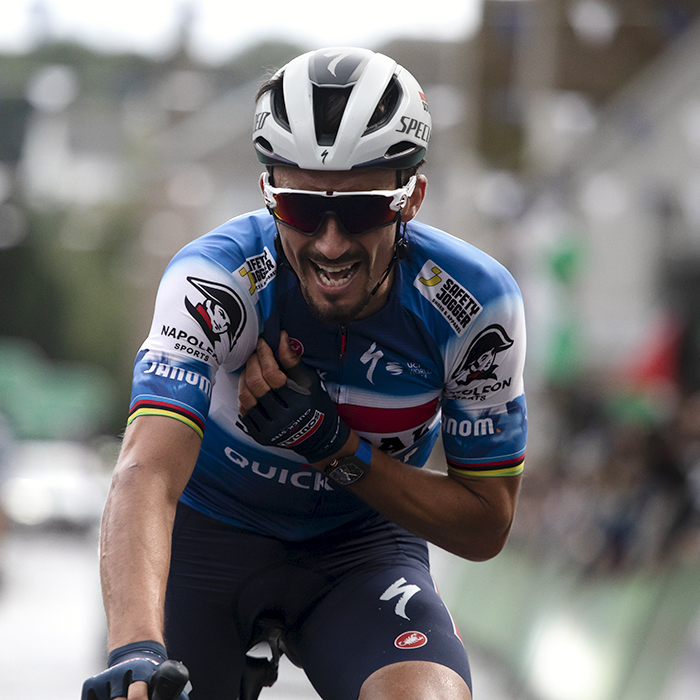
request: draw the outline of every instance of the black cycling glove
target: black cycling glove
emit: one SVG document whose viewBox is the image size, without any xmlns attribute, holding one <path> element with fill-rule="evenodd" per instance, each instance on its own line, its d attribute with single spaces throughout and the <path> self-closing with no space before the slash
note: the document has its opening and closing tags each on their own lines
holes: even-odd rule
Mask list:
<svg viewBox="0 0 700 700">
<path fill-rule="evenodd" d="M 341 448 L 350 436 L 350 428 L 340 420 L 336 406 L 326 391 L 317 373 L 300 363 L 287 371 L 288 378 L 286 384 L 278 389 L 272 389 L 257 400 L 257 404 L 241 419 L 249 433 L 259 444 L 290 449 L 303 457 L 310 463 L 317 462 L 331 456 Z"/>
<path fill-rule="evenodd" d="M 109 654 L 108 669 L 86 680 L 83 685 L 81 700 L 111 700 L 118 697 L 127 697 L 129 684 L 138 681 L 149 682 L 157 668 L 167 660 L 167 652 L 163 645 L 154 641 L 144 641 L 125 645 L 114 650 Z M 179 700 L 188 700 L 187 694 L 183 692 L 179 695 Z"/>
</svg>

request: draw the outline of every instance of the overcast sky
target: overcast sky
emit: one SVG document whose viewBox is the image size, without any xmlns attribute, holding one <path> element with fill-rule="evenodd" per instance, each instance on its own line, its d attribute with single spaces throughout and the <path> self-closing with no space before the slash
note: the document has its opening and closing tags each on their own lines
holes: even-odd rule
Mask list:
<svg viewBox="0 0 700 700">
<path fill-rule="evenodd" d="M 184 5 L 189 5 L 195 14 L 194 49 L 198 57 L 215 62 L 225 59 L 261 39 L 285 39 L 311 47 L 338 45 L 358 45 L 374 48 L 387 39 L 399 36 L 431 39 L 456 40 L 469 36 L 479 24 L 482 0 L 404 0 L 400 2 L 387 2 L 380 0 L 354 0 L 344 3 L 324 0 L 164 0 L 0 0 L 0 52 L 21 52 L 32 48 L 38 19 L 49 27 L 50 36 L 61 39 L 77 39 L 95 48 L 135 51 L 158 56 L 172 45 L 175 28 Z"/>
</svg>

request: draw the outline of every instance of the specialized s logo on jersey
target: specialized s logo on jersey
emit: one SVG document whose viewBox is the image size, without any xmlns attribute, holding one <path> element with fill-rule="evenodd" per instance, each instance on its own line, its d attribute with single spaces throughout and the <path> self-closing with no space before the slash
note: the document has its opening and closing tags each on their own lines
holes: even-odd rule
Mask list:
<svg viewBox="0 0 700 700">
<path fill-rule="evenodd" d="M 428 299 L 438 310 L 448 322 L 458 336 L 462 336 L 473 319 L 477 317 L 482 310 L 482 307 L 469 291 L 430 259 L 423 266 L 420 272 L 414 281 L 414 285 L 424 297 Z"/>
<path fill-rule="evenodd" d="M 492 394 L 503 388 L 510 386 L 512 377 L 501 377 L 495 371 L 500 367 L 496 363 L 497 355 L 507 350 L 513 346 L 514 342 L 508 335 L 504 328 L 498 324 L 494 324 L 487 327 L 478 334 L 472 342 L 451 377 L 457 389 L 449 392 L 451 396 L 473 400 L 484 400 L 488 394 Z"/>
<path fill-rule="evenodd" d="M 188 281 L 196 291 L 185 297 L 184 303 L 187 310 L 200 326 L 206 338 L 213 347 L 220 362 L 236 343 L 245 325 L 246 319 L 246 310 L 239 296 L 230 288 L 220 283 L 188 276 Z"/>
</svg>

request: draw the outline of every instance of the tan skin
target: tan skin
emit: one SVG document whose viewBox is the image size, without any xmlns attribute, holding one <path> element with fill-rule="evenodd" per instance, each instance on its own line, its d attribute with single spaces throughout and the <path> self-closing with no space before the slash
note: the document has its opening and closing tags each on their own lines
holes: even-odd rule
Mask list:
<svg viewBox="0 0 700 700">
<path fill-rule="evenodd" d="M 142 416 L 128 427 L 104 513 L 101 537 L 101 576 L 109 633 L 109 649 L 144 639 L 163 642 L 163 607 L 170 555 L 170 540 L 177 501 L 191 475 L 200 448 L 200 439 L 187 425 L 166 417 Z M 520 477 L 473 479 L 424 471 L 404 464 L 374 449 L 369 476 L 349 488 L 378 511 L 415 534 L 465 559 L 479 561 L 494 557 L 504 546 L 513 520 Z M 316 235 L 310 238 L 280 224 L 280 236 L 286 256 L 299 277 L 306 300 L 324 318 L 334 318 L 352 312 L 355 319 L 375 314 L 386 302 L 393 279 L 391 275 L 365 306 L 363 300 L 381 277 L 393 253 L 394 225 L 352 238 L 344 234 L 331 216 Z M 464 681 L 454 671 L 434 662 L 411 661 L 384 667 L 366 679 L 358 700 L 471 700 L 471 695 Z M 239 404 L 242 413 L 254 406 L 260 396 L 286 383 L 285 370 L 300 362 L 282 331 L 278 359 L 262 339 L 248 361 L 239 381 Z M 394 171 L 360 171 L 323 173 L 276 168 L 276 185 L 300 189 L 343 190 L 394 189 Z M 418 186 L 401 216 L 406 222 L 415 216 L 425 196 L 426 179 L 419 175 Z M 352 430 L 348 441 L 333 457 L 355 453 L 360 437 Z M 128 700 L 147 700 L 145 683 L 134 683 L 129 687 Z M 322 471 L 330 459 L 311 465 Z M 340 284 L 326 284 L 330 278 L 340 280 Z"/>
</svg>

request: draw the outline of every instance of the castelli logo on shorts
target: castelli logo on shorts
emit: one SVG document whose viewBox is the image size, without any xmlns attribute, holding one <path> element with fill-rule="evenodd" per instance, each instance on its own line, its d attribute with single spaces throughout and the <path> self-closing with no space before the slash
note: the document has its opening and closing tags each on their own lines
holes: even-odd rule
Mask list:
<svg viewBox="0 0 700 700">
<path fill-rule="evenodd" d="M 396 638 L 395 642 L 395 646 L 401 649 L 415 649 L 424 646 L 428 640 L 426 635 L 418 631 L 409 631 L 403 633 Z"/>
</svg>

